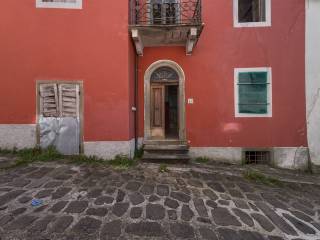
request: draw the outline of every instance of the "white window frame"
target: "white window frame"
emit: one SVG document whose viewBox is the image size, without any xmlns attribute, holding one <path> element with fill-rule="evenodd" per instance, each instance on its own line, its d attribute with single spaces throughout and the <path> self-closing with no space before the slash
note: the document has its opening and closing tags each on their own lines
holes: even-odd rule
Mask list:
<svg viewBox="0 0 320 240">
<path fill-rule="evenodd" d="M 272 109 L 273 111 L 272 98 L 272 68 L 270 67 L 260 67 L 256 68 L 235 68 L 234 71 L 234 97 L 235 113 L 235 117 L 238 118 L 245 117 L 266 118 L 270 118 L 273 116 Z M 269 104 L 268 107 L 268 112 L 265 114 L 256 114 L 240 113 L 239 110 L 239 88 L 238 81 L 239 73 L 243 73 L 244 72 L 267 72 L 267 99 Z"/>
<path fill-rule="evenodd" d="M 233 0 L 233 10 L 234 26 L 235 28 L 250 27 L 271 27 L 271 15 L 272 17 L 271 10 L 271 1 L 273 0 L 265 0 L 266 2 L 266 21 L 262 22 L 244 22 L 246 23 L 239 22 L 239 0 Z"/>
<path fill-rule="evenodd" d="M 36 8 L 55 8 L 72 9 L 82 9 L 82 1 L 84 0 L 76 0 L 76 2 L 75 3 L 61 2 L 44 2 L 41 0 L 36 0 Z"/>
</svg>

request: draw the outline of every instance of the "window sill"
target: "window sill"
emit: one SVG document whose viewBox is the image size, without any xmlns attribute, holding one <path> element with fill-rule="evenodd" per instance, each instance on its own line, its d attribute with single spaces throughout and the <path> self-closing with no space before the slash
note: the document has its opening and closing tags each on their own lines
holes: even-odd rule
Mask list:
<svg viewBox="0 0 320 240">
<path fill-rule="evenodd" d="M 243 23 L 235 22 L 234 25 L 235 28 L 245 28 L 260 27 L 271 27 L 271 22 L 251 22 Z"/>
<path fill-rule="evenodd" d="M 262 114 L 248 114 L 236 113 L 235 116 L 237 118 L 272 118 L 272 113 Z"/>
<path fill-rule="evenodd" d="M 82 9 L 82 1 L 78 1 L 74 3 L 56 2 L 42 2 L 41 0 L 37 0 L 36 3 L 36 8 L 45 8 L 62 9 Z"/>
</svg>

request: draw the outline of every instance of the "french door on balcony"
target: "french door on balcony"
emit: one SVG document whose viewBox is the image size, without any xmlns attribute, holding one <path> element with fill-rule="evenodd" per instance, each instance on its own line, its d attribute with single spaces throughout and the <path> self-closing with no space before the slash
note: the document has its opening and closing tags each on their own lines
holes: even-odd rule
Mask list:
<svg viewBox="0 0 320 240">
<path fill-rule="evenodd" d="M 180 15 L 180 3 L 179 5 L 180 0 L 149 0 L 151 8 L 150 14 L 151 14 L 150 18 L 153 24 L 175 24 L 179 23 Z"/>
</svg>

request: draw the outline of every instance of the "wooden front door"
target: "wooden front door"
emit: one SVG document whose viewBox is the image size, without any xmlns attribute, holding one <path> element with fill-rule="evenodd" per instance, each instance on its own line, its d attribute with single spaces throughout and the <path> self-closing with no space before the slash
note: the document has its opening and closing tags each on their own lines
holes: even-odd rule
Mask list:
<svg viewBox="0 0 320 240">
<path fill-rule="evenodd" d="M 151 86 L 151 137 L 160 139 L 165 138 L 165 90 L 165 86 L 163 85 L 155 85 Z"/>
</svg>

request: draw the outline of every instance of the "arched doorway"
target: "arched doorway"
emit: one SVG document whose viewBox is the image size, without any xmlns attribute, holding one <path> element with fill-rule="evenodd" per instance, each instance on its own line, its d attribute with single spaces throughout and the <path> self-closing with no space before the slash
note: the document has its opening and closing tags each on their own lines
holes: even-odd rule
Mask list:
<svg viewBox="0 0 320 240">
<path fill-rule="evenodd" d="M 172 139 L 181 140 L 185 140 L 185 77 L 182 68 L 175 62 L 168 60 L 162 60 L 154 63 L 148 68 L 145 74 L 145 119 L 145 140 L 167 140 Z"/>
</svg>

